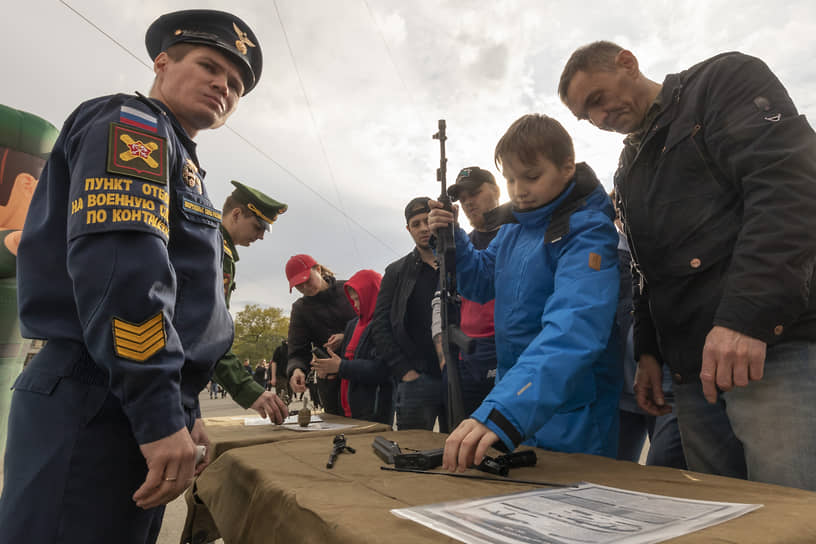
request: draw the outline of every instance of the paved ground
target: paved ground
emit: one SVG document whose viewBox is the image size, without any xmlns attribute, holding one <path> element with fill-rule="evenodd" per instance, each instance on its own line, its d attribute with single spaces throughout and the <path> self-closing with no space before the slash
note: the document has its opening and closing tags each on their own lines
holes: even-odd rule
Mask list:
<svg viewBox="0 0 816 544">
<path fill-rule="evenodd" d="M 187 509 L 183 496 L 168 504 L 166 509 L 163 523 L 157 544 L 179 544 L 181 532 L 185 521 Z M 205 389 L 200 396 L 201 411 L 203 417 L 229 416 L 244 415 L 251 417 L 258 414 L 250 410 L 244 410 L 228 397 L 221 399 L 209 399 L 209 395 Z M 300 409 L 301 403 L 297 401 L 292 403 L 291 409 Z M 218 544 L 223 544 L 223 540 L 218 540 Z"/>
</svg>

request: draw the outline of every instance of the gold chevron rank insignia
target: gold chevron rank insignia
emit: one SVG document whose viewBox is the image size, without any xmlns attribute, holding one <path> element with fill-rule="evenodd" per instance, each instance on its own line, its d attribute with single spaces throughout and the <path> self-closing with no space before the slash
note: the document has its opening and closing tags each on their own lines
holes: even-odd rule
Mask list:
<svg viewBox="0 0 816 544">
<path fill-rule="evenodd" d="M 140 324 L 136 324 L 114 317 L 112 323 L 114 346 L 115 354 L 119 357 L 139 362 L 143 362 L 165 347 L 166 339 L 163 318 L 163 313 L 159 313 Z"/>
</svg>

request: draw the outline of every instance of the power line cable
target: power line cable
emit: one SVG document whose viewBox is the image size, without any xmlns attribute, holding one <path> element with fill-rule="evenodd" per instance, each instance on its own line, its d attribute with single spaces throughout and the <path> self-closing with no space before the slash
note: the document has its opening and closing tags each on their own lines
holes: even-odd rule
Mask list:
<svg viewBox="0 0 816 544">
<path fill-rule="evenodd" d="M 312 106 L 296 61 L 286 29 L 277 4 L 277 0 L 273 0 L 273 4 L 290 57 L 294 69 L 300 84 L 301 89 L 319 146 L 328 170 L 330 179 L 334 187 L 338 202 L 341 209 L 344 209 L 342 198 L 322 139 L 320 135 Z M 345 213 L 343 214 L 347 219 L 347 228 L 352 240 L 358 259 L 362 259 L 357 242 L 356 237 L 348 222 L 348 217 Z"/>
<path fill-rule="evenodd" d="M 229 125 L 224 124 L 227 129 L 262 156 L 274 164 L 285 173 L 346 219 L 348 227 L 348 222 L 353 224 L 389 250 L 395 255 L 401 254 L 389 244 L 348 214 L 345 210 L 327 198 L 319 191 L 311 186 L 269 154 Z M 153 66 L 147 63 L 107 32 L 64 0 L 58 1 L 128 54 L 151 71 Z M 359 257 L 359 250 L 357 250 L 356 239 L 352 233 L 352 238 Z M 339 191 L 335 182 L 335 189 L 338 193 L 339 201 Z M 323 150 L 321 141 L 321 148 L 325 156 L 325 150 Z M 280 16 L 278 20 L 282 23 Z"/>
<path fill-rule="evenodd" d="M 82 19 L 91 26 L 102 34 L 145 67 L 152 70 L 152 66 L 147 63 L 141 58 L 132 52 L 124 45 L 97 25 L 84 15 L 74 8 L 64 0 L 60 0 L 60 2 Z"/>
</svg>

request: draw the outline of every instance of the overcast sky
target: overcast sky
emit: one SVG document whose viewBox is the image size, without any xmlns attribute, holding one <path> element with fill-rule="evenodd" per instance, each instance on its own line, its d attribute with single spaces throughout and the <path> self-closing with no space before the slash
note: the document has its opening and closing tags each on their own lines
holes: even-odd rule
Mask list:
<svg viewBox="0 0 816 544">
<path fill-rule="evenodd" d="M 574 138 L 577 160 L 588 162 L 609 189 L 622 138 L 576 122 L 557 97 L 556 86 L 564 62 L 576 47 L 598 39 L 610 39 L 635 52 L 646 75 L 655 81 L 722 51 L 739 50 L 763 58 L 783 81 L 802 114 L 816 117 L 816 4 L 812 1 L 662 1 L 548 2 L 540 0 L 471 1 L 395 0 L 274 0 L 192 1 L 8 0 L 0 24 L 2 103 L 37 114 L 59 127 L 72 110 L 84 99 L 117 92 L 148 92 L 153 76 L 144 44 L 145 28 L 162 13 L 189 8 L 227 9 L 253 27 L 265 55 L 260 85 L 241 101 L 227 128 L 200 133 L 197 139 L 209 195 L 219 208 L 232 187 L 228 180 L 238 179 L 290 205 L 263 240 L 241 249 L 233 311 L 249 303 L 282 307 L 287 313 L 298 292 L 290 294 L 283 269 L 290 255 L 307 252 L 345 279 L 361 268 L 380 270 L 413 248 L 401 210 L 413 196 L 437 196 L 438 142 L 432 139 L 439 118 L 448 120 L 448 179 L 451 183 L 460 168 L 474 164 L 493 171 L 507 195 L 492 159 L 494 145 L 513 120 L 528 112 L 543 112 L 560 120 Z"/>
</svg>

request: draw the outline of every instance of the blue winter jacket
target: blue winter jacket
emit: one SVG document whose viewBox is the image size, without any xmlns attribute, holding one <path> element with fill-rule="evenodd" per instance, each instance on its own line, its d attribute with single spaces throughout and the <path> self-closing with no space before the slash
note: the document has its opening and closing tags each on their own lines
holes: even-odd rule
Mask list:
<svg viewBox="0 0 816 544">
<path fill-rule="evenodd" d="M 462 296 L 480 303 L 495 298 L 495 324 L 498 365 L 496 386 L 471 417 L 487 425 L 511 451 L 520 443 L 557 451 L 596 454 L 616 457 L 618 426 L 617 407 L 622 383 L 618 336 L 612 333 L 619 289 L 617 250 L 618 237 L 612 221 L 612 205 L 591 168 L 580 162 L 567 189 L 552 202 L 540 208 L 523 212 L 512 210 L 514 224 L 505 224 L 493 241 L 484 251 L 475 250 L 463 229 L 456 229 L 457 276 Z"/>
</svg>

